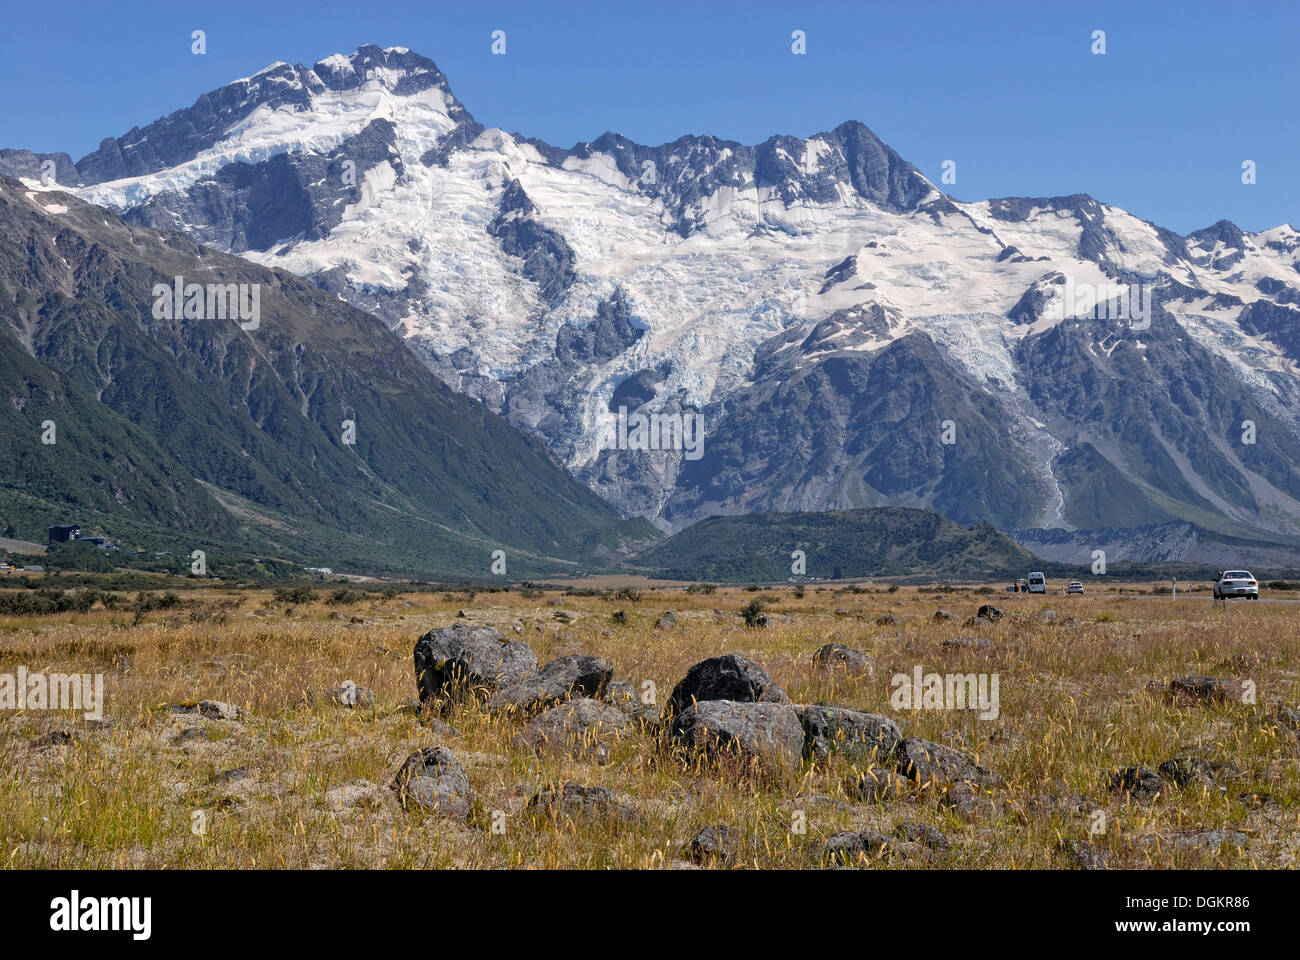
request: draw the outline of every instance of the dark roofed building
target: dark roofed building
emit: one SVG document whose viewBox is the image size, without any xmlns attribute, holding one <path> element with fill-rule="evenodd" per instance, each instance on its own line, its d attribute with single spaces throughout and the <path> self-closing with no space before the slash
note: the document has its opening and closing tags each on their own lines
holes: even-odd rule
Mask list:
<svg viewBox="0 0 1300 960">
<path fill-rule="evenodd" d="M 79 537 L 81 528 L 75 524 L 64 524 L 49 527 L 48 534 L 48 538 L 50 542 L 68 542 Z"/>
</svg>

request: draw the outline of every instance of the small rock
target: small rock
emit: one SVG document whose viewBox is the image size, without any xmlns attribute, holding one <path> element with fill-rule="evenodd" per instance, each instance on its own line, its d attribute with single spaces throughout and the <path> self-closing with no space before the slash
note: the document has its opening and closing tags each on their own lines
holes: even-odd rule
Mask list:
<svg viewBox="0 0 1300 960">
<path fill-rule="evenodd" d="M 671 610 L 667 610 L 661 617 L 656 620 L 654 625 L 656 629 L 665 630 L 671 629 L 677 625 L 678 619 L 676 613 Z"/>
<path fill-rule="evenodd" d="M 936 828 L 928 824 L 912 821 L 904 821 L 895 826 L 895 836 L 903 840 L 922 844 L 937 852 L 946 852 L 952 848 L 952 843 L 949 838 Z"/>
<path fill-rule="evenodd" d="M 878 617 L 875 622 L 877 626 L 886 626 L 893 627 L 900 626 L 902 622 L 898 615 L 891 613 Z"/>
<path fill-rule="evenodd" d="M 976 616 L 979 618 L 994 622 L 1001 620 L 1003 616 L 1002 611 L 998 608 L 990 604 L 984 604 L 978 608 Z"/>
<path fill-rule="evenodd" d="M 1136 765 L 1120 769 L 1109 776 L 1107 786 L 1110 791 L 1122 793 L 1136 800 L 1147 802 L 1154 800 L 1163 790 L 1163 782 L 1158 774 L 1146 766 Z"/>
<path fill-rule="evenodd" d="M 410 755 L 399 770 L 391 786 L 404 808 L 452 815 L 463 819 L 469 815 L 472 799 L 472 788 L 467 774 L 458 761 L 454 752 L 444 747 L 426 747 Z"/>
<path fill-rule="evenodd" d="M 357 686 L 349 680 L 338 688 L 308 693 L 305 698 L 310 706 L 320 703 L 337 705 L 353 709 L 358 708 L 374 709 L 375 697 L 373 690 Z"/>
<path fill-rule="evenodd" d="M 955 620 L 955 616 L 950 612 L 944 609 L 938 609 L 932 618 L 936 622 L 950 622 Z"/>
<path fill-rule="evenodd" d="M 737 838 L 731 828 L 724 824 L 716 824 L 703 827 L 691 841 L 689 857 L 692 862 L 699 864 L 715 863 L 725 865 L 733 861 L 736 852 Z"/>
<path fill-rule="evenodd" d="M 1192 676 L 1170 680 L 1168 699 L 1175 702 L 1180 701 L 1224 703 L 1228 698 L 1228 684 L 1220 679 L 1207 676 Z"/>
<path fill-rule="evenodd" d="M 536 817 L 557 820 L 562 817 L 572 820 L 589 820 L 609 817 L 628 822 L 636 822 L 639 818 L 639 813 L 635 807 L 617 797 L 611 789 L 601 786 L 589 786 L 569 781 L 558 787 L 551 785 L 545 786 L 530 798 L 526 808 Z"/>
<path fill-rule="evenodd" d="M 1098 847 L 1087 841 L 1067 838 L 1060 842 L 1059 848 L 1067 853 L 1073 866 L 1077 869 L 1086 870 L 1100 870 L 1109 868 L 1110 854 L 1108 850 Z"/>
<path fill-rule="evenodd" d="M 246 716 L 245 712 L 237 706 L 219 701 L 203 700 L 195 704 L 187 703 L 172 705 L 170 709 L 173 714 L 180 714 L 199 715 L 208 719 L 227 720 L 233 721 L 242 719 Z"/>
<path fill-rule="evenodd" d="M 995 805 L 990 798 L 972 788 L 966 781 L 958 781 L 948 788 L 939 798 L 939 805 L 943 808 L 952 810 L 965 820 L 972 820 L 991 816 L 995 811 Z"/>
<path fill-rule="evenodd" d="M 876 667 L 875 660 L 867 654 L 837 642 L 832 642 L 824 645 L 813 654 L 813 664 L 821 670 L 842 670 L 849 675 L 870 677 L 874 676 Z"/>
<path fill-rule="evenodd" d="M 911 782 L 900 777 L 892 771 L 883 768 L 873 767 L 862 773 L 847 779 L 844 785 L 846 794 L 855 801 L 872 803 L 900 799 L 911 791 L 914 786 Z"/>
<path fill-rule="evenodd" d="M 1079 817 L 1087 816 L 1099 809 L 1098 805 L 1085 797 L 1078 795 L 1062 795 L 1050 793 L 1031 797 L 1025 807 L 1031 813 L 1047 815 L 1056 814 Z"/>
<path fill-rule="evenodd" d="M 941 647 L 945 650 L 951 650 L 973 648 L 987 648 L 991 646 L 991 641 L 985 638 L 957 637 L 942 640 Z"/>
<path fill-rule="evenodd" d="M 381 788 L 370 781 L 362 779 L 355 779 L 327 791 L 324 797 L 324 804 L 328 810 L 339 812 L 357 807 L 373 808 L 381 803 Z"/>
</svg>

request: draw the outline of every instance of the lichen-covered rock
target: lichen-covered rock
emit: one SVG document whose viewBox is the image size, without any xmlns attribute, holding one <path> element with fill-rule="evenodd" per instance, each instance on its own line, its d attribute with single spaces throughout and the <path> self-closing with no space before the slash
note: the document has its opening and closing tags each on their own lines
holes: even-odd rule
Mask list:
<svg viewBox="0 0 1300 960">
<path fill-rule="evenodd" d="M 596 699 L 580 698 L 554 706 L 532 718 L 519 735 L 518 740 L 538 752 L 550 749 L 564 751 L 575 758 L 603 763 L 608 759 L 611 746 L 632 727 L 634 721 L 626 714 L 612 705 Z"/>
<path fill-rule="evenodd" d="M 724 700 L 709 700 L 695 703 L 674 719 L 675 739 L 688 749 L 715 756 L 730 754 L 743 759 L 753 757 L 770 766 L 797 764 L 802 756 L 804 740 L 803 728 L 793 706 L 783 703 L 761 703 Z"/>
<path fill-rule="evenodd" d="M 789 699 L 762 668 L 739 654 L 728 654 L 703 661 L 692 666 L 673 690 L 665 707 L 665 718 L 679 718 L 695 702 L 715 701 L 789 703 Z M 678 722 L 673 719 L 674 729 Z"/>
<path fill-rule="evenodd" d="M 874 676 L 876 667 L 875 660 L 867 654 L 838 642 L 832 642 L 824 645 L 813 654 L 813 664 L 821 670 L 834 671 L 838 670 L 852 676 Z"/>
<path fill-rule="evenodd" d="M 542 788 L 528 800 L 527 809 L 535 819 L 564 820 L 576 821 L 612 818 L 632 823 L 639 819 L 639 811 L 631 804 L 620 798 L 607 787 L 566 782 L 561 785 L 548 785 Z"/>
<path fill-rule="evenodd" d="M 470 813 L 473 796 L 469 776 L 459 763 L 454 752 L 444 747 L 426 747 L 410 755 L 399 770 L 391 786 L 403 808 L 434 812 L 464 818 Z"/>
<path fill-rule="evenodd" d="M 536 669 L 537 661 L 532 649 L 523 641 L 509 640 L 492 627 L 455 623 L 448 627 L 432 630 L 419 638 L 414 649 L 414 663 L 419 697 L 423 702 L 454 701 L 477 689 L 491 691 L 522 678 Z"/>
<path fill-rule="evenodd" d="M 614 666 L 606 659 L 593 656 L 575 655 L 560 657 L 547 663 L 539 669 L 507 684 L 491 695 L 488 701 L 489 709 L 527 713 L 546 708 L 570 697 L 598 697 L 613 678 Z"/>
<path fill-rule="evenodd" d="M 908 738 L 901 742 L 895 754 L 895 766 L 901 775 L 921 785 L 933 782 L 941 786 L 946 786 L 960 781 L 982 786 L 995 786 L 999 781 L 996 775 L 976 764 L 973 758 L 955 749 L 919 738 Z"/>
<path fill-rule="evenodd" d="M 896 748 L 902 739 L 900 730 L 892 719 L 880 715 L 859 712 L 840 707 L 815 705 L 799 705 L 795 707 L 805 734 L 804 753 L 806 758 L 824 759 L 836 751 L 855 759 L 884 761 Z"/>
<path fill-rule="evenodd" d="M 1149 802 L 1155 799 L 1164 789 L 1164 783 L 1159 775 L 1148 767 L 1141 765 L 1134 765 L 1117 770 L 1110 775 L 1107 781 L 1108 789 L 1114 793 L 1122 793 L 1138 801 Z"/>
<path fill-rule="evenodd" d="M 702 865 L 712 863 L 723 865 L 729 864 L 734 858 L 738 844 L 735 832 L 726 824 L 714 824 L 702 828 L 691 841 L 689 857 L 692 862 Z"/>
</svg>

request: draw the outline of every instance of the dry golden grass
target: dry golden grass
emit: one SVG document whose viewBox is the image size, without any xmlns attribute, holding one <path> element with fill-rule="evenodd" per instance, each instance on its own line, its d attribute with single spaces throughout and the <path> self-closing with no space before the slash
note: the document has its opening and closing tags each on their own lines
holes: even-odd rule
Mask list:
<svg viewBox="0 0 1300 960">
<path fill-rule="evenodd" d="M 1043 868 L 1072 866 L 1064 841 L 1089 841 L 1116 866 L 1291 867 L 1300 852 L 1300 756 L 1295 735 L 1275 720 L 1276 706 L 1299 701 L 1300 605 L 1238 602 L 1218 611 L 1206 599 L 978 595 L 972 591 L 843 593 L 810 587 L 801 600 L 781 586 L 770 629 L 747 629 L 734 613 L 757 594 L 736 589 L 687 596 L 681 589 L 645 590 L 641 602 L 565 597 L 573 624 L 557 623 L 546 600 L 499 593 L 453 602 L 438 594 L 413 593 L 346 606 L 274 604 L 267 592 L 208 589 L 186 594 L 190 607 L 146 614 L 143 622 L 106 610 L 0 621 L 0 670 L 105 673 L 108 727 L 91 729 L 76 716 L 51 712 L 0 713 L 0 865 L 12 868 L 259 867 L 659 868 L 684 859 L 692 837 L 708 823 L 728 823 L 742 838 L 735 866 L 795 869 L 823 864 L 822 841 L 836 831 L 874 829 L 890 835 L 902 820 L 933 824 L 953 841 L 951 853 L 924 861 L 885 857 L 879 867 Z M 905 734 L 964 749 L 1005 779 L 994 814 L 967 823 L 930 796 L 871 804 L 851 802 L 841 787 L 854 766 L 840 756 L 766 778 L 740 777 L 657 753 L 651 735 L 639 732 L 619 742 L 603 766 L 550 752 L 539 756 L 513 742 L 520 723 L 461 705 L 447 718 L 456 732 L 441 736 L 401 709 L 415 694 L 411 648 L 425 630 L 452 622 L 459 610 L 510 635 L 520 620 L 540 662 L 569 653 L 598 654 L 615 663 L 617 679 L 655 682 L 661 704 L 689 666 L 709 656 L 738 651 L 761 663 L 795 703 L 826 702 L 894 717 Z M 484 811 L 506 827 L 404 812 L 387 789 L 402 761 L 418 747 L 442 744 L 454 750 L 470 776 Z M 889 677 L 919 664 L 927 671 L 999 673 L 1000 718 L 987 722 L 971 711 L 892 711 Z M 1104 778 L 1118 766 L 1158 763 L 1188 749 L 1236 765 L 1224 788 L 1171 789 L 1149 805 L 1129 802 L 1107 791 Z M 609 786 L 639 809 L 638 821 L 533 822 L 525 813 L 527 798 L 542 784 L 565 780 Z M 1172 705 L 1145 685 L 1187 674 L 1208 674 L 1257 687 L 1257 704 Z M 812 652 L 834 637 L 877 658 L 874 679 L 822 673 L 811 665 Z M 1025 812 L 1029 797 L 1049 793 L 1085 795 L 1106 811 L 1106 833 L 1092 836 L 1093 818 Z M 973 632 L 959 623 L 986 600 L 1003 608 L 1005 620 L 977 631 L 994 642 L 987 650 L 943 651 L 943 639 Z M 1247 845 L 1189 852 L 1141 838 L 1220 828 L 1245 832 Z M 304 694 L 350 681 L 376 692 L 374 710 L 304 703 Z M 168 705 L 201 699 L 238 704 L 248 715 L 238 722 L 171 714 Z M 371 804 L 332 810 L 327 792 L 359 779 L 378 786 Z M 54 728 L 77 733 L 69 745 L 36 748 L 31 741 Z M 667 608 L 679 612 L 678 627 L 660 631 L 652 624 Z M 934 624 L 939 606 L 956 613 L 958 623 Z M 1048 606 L 1059 615 L 1051 626 L 1032 616 Z M 900 626 L 876 626 L 876 618 L 892 612 Z M 206 833 L 192 831 L 196 810 L 206 818 Z M 194 622 L 195 604 L 216 616 Z M 217 775 L 243 768 L 243 778 Z"/>
</svg>

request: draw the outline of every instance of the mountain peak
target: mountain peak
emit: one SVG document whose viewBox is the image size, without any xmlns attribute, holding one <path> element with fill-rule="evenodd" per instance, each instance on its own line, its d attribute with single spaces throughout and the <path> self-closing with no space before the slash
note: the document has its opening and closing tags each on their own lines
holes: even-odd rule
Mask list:
<svg viewBox="0 0 1300 960">
<path fill-rule="evenodd" d="M 335 54 L 315 63 L 313 71 L 326 88 L 336 91 L 359 88 L 368 82 L 376 81 L 398 95 L 411 95 L 436 86 L 451 94 L 446 78 L 433 61 L 405 47 L 398 46 L 382 48 L 372 44 L 359 46 L 351 55 Z"/>
</svg>

